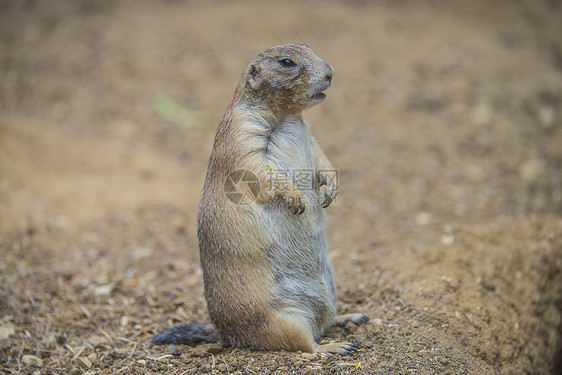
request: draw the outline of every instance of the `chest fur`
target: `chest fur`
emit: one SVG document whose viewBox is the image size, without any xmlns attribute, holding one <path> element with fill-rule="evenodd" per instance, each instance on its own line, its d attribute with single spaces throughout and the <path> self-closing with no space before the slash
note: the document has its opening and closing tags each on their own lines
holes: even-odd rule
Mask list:
<svg viewBox="0 0 562 375">
<path fill-rule="evenodd" d="M 267 149 L 268 158 L 273 166 L 280 170 L 289 170 L 293 172 L 308 170 L 315 170 L 315 165 L 312 147 L 312 137 L 308 127 L 302 120 L 288 120 L 276 126 L 272 129 L 268 140 Z"/>
</svg>

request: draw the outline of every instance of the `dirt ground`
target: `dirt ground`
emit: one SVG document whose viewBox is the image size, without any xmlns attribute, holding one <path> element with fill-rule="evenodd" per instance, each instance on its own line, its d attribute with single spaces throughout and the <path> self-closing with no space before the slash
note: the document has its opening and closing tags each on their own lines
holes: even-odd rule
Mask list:
<svg viewBox="0 0 562 375">
<path fill-rule="evenodd" d="M 122 1 L 1 1 L 0 15 L 0 374 L 189 374 L 212 373 L 253 374 L 562 374 L 562 3 L 554 1 L 437 2 L 391 1 Z M 196 210 L 216 126 L 232 95 L 241 71 L 259 52 L 274 44 L 303 41 L 334 66 L 336 73 L 326 101 L 305 114 L 316 137 L 339 172 L 340 196 L 328 210 L 330 255 L 335 271 L 340 312 L 362 312 L 372 319 L 367 325 L 332 328 L 324 340 L 349 340 L 362 348 L 351 356 L 309 357 L 297 353 L 261 352 L 227 348 L 220 345 L 152 346 L 148 340 L 156 331 L 176 323 L 207 320 L 196 235 Z"/>
</svg>

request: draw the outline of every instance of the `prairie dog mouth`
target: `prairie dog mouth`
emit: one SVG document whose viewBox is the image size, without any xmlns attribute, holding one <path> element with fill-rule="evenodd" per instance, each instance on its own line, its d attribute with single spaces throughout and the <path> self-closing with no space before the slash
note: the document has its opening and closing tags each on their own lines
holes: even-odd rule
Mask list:
<svg viewBox="0 0 562 375">
<path fill-rule="evenodd" d="M 325 80 L 320 82 L 314 82 L 311 86 L 306 94 L 306 99 L 312 104 L 317 104 L 325 100 L 327 95 L 323 92 L 329 88 L 331 83 L 330 80 Z"/>
<path fill-rule="evenodd" d="M 326 98 L 326 94 L 323 92 L 319 92 L 314 94 L 311 96 L 311 99 L 318 100 L 324 100 Z"/>
<path fill-rule="evenodd" d="M 331 80 L 327 80 L 317 84 L 315 90 L 312 92 L 311 99 L 315 100 L 319 100 L 321 101 L 325 99 L 327 95 L 323 92 L 326 90 L 330 87 L 331 83 Z"/>
</svg>

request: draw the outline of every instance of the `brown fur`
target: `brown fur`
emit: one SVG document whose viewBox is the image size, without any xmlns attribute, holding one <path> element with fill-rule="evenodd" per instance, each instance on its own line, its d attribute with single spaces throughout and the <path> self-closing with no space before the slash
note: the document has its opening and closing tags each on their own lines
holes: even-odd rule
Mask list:
<svg viewBox="0 0 562 375">
<path fill-rule="evenodd" d="M 318 170 L 333 170 L 332 165 L 310 133 L 309 126 L 301 116 L 304 110 L 322 101 L 325 96 L 322 92 L 330 86 L 333 68 L 304 45 L 288 44 L 267 49 L 248 65 L 218 128 L 209 164 L 198 215 L 198 232 L 207 303 L 210 317 L 221 338 L 234 346 L 270 350 L 347 353 L 355 348 L 351 343 L 336 343 L 320 345 L 315 343 L 328 327 L 343 320 L 366 321 L 367 317 L 357 314 L 336 317 L 335 292 L 331 269 L 326 253 L 325 216 L 323 209 L 333 201 L 338 191 L 335 182 L 324 180 Z M 247 204 L 235 204 L 225 194 L 225 180 L 237 169 L 250 170 L 259 180 L 259 194 L 256 186 L 249 189 L 258 193 L 255 200 Z M 311 189 L 302 192 L 290 177 L 272 187 L 271 176 L 280 170 L 312 170 L 314 176 Z"/>
</svg>

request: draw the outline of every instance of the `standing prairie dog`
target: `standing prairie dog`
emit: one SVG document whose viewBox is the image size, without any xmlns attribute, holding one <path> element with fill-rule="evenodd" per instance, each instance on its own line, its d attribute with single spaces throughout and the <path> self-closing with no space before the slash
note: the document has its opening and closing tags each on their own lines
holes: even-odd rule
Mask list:
<svg viewBox="0 0 562 375">
<path fill-rule="evenodd" d="M 337 183 L 322 172 L 335 170 L 314 138 L 302 116 L 303 111 L 323 101 L 326 96 L 323 92 L 330 86 L 334 70 L 331 65 L 318 57 L 307 45 L 286 44 L 267 49 L 248 65 L 218 128 L 211 155 L 198 213 L 198 234 L 206 297 L 211 323 L 184 324 L 167 329 L 153 337 L 152 342 L 157 344 L 223 340 L 233 346 L 264 350 L 278 350 L 348 354 L 357 347 L 349 343 L 330 343 L 321 345 L 316 342 L 329 326 L 352 321 L 356 323 L 369 321 L 363 314 L 336 315 L 336 299 L 331 267 L 327 255 L 324 208 L 330 205 L 338 193 Z M 254 199 L 248 201 L 237 201 L 229 194 L 234 186 Z M 308 170 L 309 182 L 297 181 L 295 175 Z"/>
</svg>

